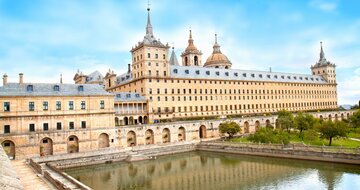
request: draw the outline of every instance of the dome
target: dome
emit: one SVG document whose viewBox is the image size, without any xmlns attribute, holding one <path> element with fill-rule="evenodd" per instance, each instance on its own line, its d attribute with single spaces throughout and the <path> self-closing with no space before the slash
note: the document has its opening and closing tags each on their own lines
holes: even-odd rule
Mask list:
<svg viewBox="0 0 360 190">
<path fill-rule="evenodd" d="M 204 67 L 210 67 L 221 68 L 230 69 L 232 64 L 231 63 L 229 59 L 225 55 L 221 53 L 220 49 L 220 45 L 218 45 L 217 40 L 217 35 L 215 35 L 215 43 L 213 47 L 213 53 L 209 56 L 204 65 Z"/>
<path fill-rule="evenodd" d="M 186 48 L 184 53 L 200 53 L 200 52 L 196 47 L 194 44 L 194 41 L 192 37 L 192 33 L 190 29 L 190 32 L 189 37 L 188 44 L 187 48 Z"/>
</svg>

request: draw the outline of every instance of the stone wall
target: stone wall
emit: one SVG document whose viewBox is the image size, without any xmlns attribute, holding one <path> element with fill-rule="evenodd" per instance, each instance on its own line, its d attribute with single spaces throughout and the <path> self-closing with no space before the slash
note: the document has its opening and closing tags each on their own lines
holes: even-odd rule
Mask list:
<svg viewBox="0 0 360 190">
<path fill-rule="evenodd" d="M 20 182 L 20 181 L 7 155 L 3 149 L 1 145 L 0 147 L 0 189 L 13 190 L 22 190 L 24 189 Z"/>
<path fill-rule="evenodd" d="M 321 151 L 308 150 L 304 149 L 300 149 L 281 147 L 270 145 L 269 146 L 265 145 L 262 147 L 257 146 L 257 147 L 252 146 L 242 145 L 238 143 L 205 142 L 197 145 L 196 150 L 215 152 L 230 153 L 251 155 L 271 157 L 275 157 L 296 159 L 311 160 L 318 161 L 335 162 L 340 163 L 355 164 L 360 165 L 360 153 L 337 152 Z"/>
</svg>

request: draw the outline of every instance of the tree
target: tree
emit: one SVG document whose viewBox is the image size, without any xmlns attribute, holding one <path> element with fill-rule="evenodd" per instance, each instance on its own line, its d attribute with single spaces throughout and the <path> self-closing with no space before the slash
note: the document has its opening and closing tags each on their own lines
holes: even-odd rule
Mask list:
<svg viewBox="0 0 360 190">
<path fill-rule="evenodd" d="M 351 127 L 356 128 L 360 127 L 360 110 L 358 110 L 349 118 L 349 122 L 351 126 Z"/>
<path fill-rule="evenodd" d="M 278 112 L 278 125 L 279 125 L 281 129 L 285 130 L 286 129 L 288 133 L 290 133 L 290 129 L 294 128 L 294 118 L 292 113 L 288 111 L 284 110 Z"/>
<path fill-rule="evenodd" d="M 334 121 L 336 122 L 329 121 L 325 121 L 323 122 L 318 124 L 317 128 L 320 134 L 321 139 L 322 138 L 329 139 L 329 146 L 331 146 L 333 138 L 342 137 L 346 137 L 347 133 L 347 130 L 348 126 L 345 122 L 341 121 Z"/>
<path fill-rule="evenodd" d="M 301 137 L 303 141 L 304 136 L 303 133 L 304 131 L 312 128 L 316 122 L 316 120 L 312 115 L 308 114 L 304 114 L 300 112 L 294 117 L 295 126 L 299 131 L 299 137 Z"/>
<path fill-rule="evenodd" d="M 232 138 L 234 134 L 235 134 L 241 131 L 240 125 L 233 121 L 226 121 L 228 122 L 224 122 L 219 125 L 219 130 L 221 133 L 225 133 L 229 135 L 229 138 Z"/>
</svg>

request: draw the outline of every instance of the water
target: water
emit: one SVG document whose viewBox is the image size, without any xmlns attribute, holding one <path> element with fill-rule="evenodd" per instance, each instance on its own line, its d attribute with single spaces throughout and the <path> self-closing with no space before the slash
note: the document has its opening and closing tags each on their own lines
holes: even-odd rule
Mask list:
<svg viewBox="0 0 360 190">
<path fill-rule="evenodd" d="M 75 168 L 64 170 L 70 175 L 83 183 L 96 190 L 207 190 L 227 190 L 250 189 L 292 189 L 290 190 L 303 189 L 315 190 L 324 189 L 349 189 L 353 190 L 360 189 L 360 166 L 308 161 L 251 156 L 204 152 L 191 152 L 160 157 L 155 160 L 144 161 L 132 163 L 117 163 Z"/>
</svg>

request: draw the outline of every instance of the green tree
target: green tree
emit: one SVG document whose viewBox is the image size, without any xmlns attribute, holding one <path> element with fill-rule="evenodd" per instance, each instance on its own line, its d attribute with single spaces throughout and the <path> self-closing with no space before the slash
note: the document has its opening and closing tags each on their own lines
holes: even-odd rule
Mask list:
<svg viewBox="0 0 360 190">
<path fill-rule="evenodd" d="M 294 128 L 295 124 L 293 114 L 291 112 L 284 110 L 278 112 L 278 124 L 281 129 L 285 130 L 289 133 L 290 133 L 290 129 Z"/>
<path fill-rule="evenodd" d="M 349 118 L 349 122 L 351 126 L 351 127 L 356 128 L 360 127 L 360 110 L 358 110 Z"/>
<path fill-rule="evenodd" d="M 248 138 L 249 141 L 254 142 L 260 143 L 264 143 L 287 144 L 290 142 L 290 138 L 289 134 L 281 130 L 274 130 L 270 128 L 266 128 L 266 127 L 264 128 L 260 128 L 255 134 L 251 134 Z"/>
<path fill-rule="evenodd" d="M 346 137 L 347 135 L 348 126 L 345 122 L 341 121 L 334 121 L 336 122 L 329 121 L 325 121 L 323 122 L 318 124 L 317 128 L 320 134 L 320 138 L 324 138 L 329 140 L 329 146 L 331 146 L 332 142 L 333 139 L 339 137 Z"/>
<path fill-rule="evenodd" d="M 312 128 L 316 122 L 316 120 L 312 115 L 308 114 L 304 114 L 300 112 L 294 117 L 295 126 L 299 131 L 299 137 L 301 137 L 303 141 L 304 139 L 304 131 Z"/>
<path fill-rule="evenodd" d="M 241 131 L 240 125 L 233 121 L 226 121 L 228 122 L 224 122 L 219 125 L 219 130 L 221 133 L 225 133 L 228 134 L 230 139 L 234 136 L 233 135 Z"/>
</svg>

